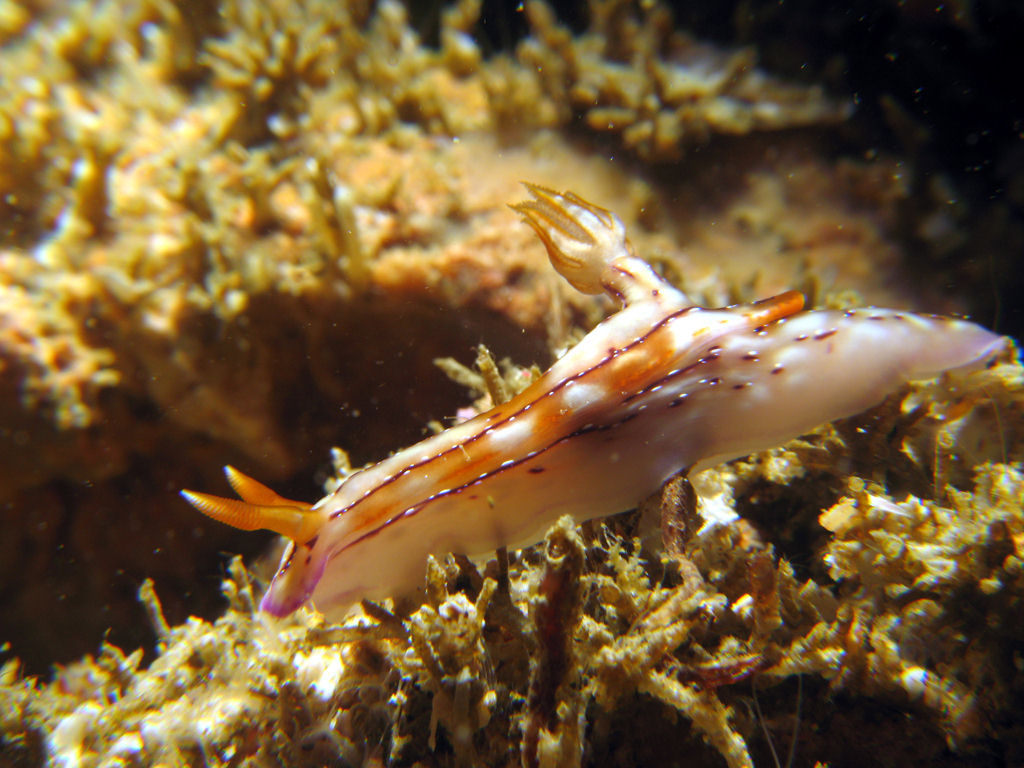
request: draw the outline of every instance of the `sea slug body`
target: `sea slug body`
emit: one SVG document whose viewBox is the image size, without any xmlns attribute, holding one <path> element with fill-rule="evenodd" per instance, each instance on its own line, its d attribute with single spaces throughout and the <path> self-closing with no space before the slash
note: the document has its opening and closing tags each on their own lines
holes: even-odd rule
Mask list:
<svg viewBox="0 0 1024 768">
<path fill-rule="evenodd" d="M 354 602 L 406 592 L 421 584 L 426 555 L 456 552 L 478 557 L 500 546 L 516 547 L 539 541 L 550 524 L 566 513 L 581 521 L 627 510 L 681 469 L 704 467 L 775 445 L 825 422 L 862 411 L 907 380 L 932 377 L 945 370 L 986 364 L 1004 349 L 1008 340 L 968 321 L 874 308 L 854 311 L 803 311 L 803 295 L 792 291 L 753 304 L 717 309 L 698 308 L 632 252 L 619 217 L 574 195 L 527 184 L 533 199 L 514 206 L 543 240 L 553 265 L 578 291 L 608 294 L 623 304 L 517 397 L 349 476 L 337 490 L 312 505 L 285 499 L 229 466 L 227 476 L 241 501 L 183 490 L 182 495 L 202 513 L 241 529 L 271 529 L 292 539 L 261 606 L 274 615 L 286 615 L 308 601 L 329 617 L 339 616 Z"/>
</svg>

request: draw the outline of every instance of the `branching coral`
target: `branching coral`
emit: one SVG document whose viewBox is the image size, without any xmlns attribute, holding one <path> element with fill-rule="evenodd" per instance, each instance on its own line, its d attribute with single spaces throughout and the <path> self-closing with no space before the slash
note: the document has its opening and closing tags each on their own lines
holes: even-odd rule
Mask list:
<svg viewBox="0 0 1024 768">
<path fill-rule="evenodd" d="M 367 259 L 387 236 L 406 237 L 401 216 L 382 217 L 373 212 L 422 189 L 395 190 L 396 177 L 409 167 L 394 168 L 387 195 L 353 190 L 349 168 L 361 162 L 354 147 L 328 146 L 330 164 L 319 162 L 321 135 L 302 122 L 318 113 L 313 92 L 326 95 L 335 123 L 350 105 L 363 113 L 357 132 L 376 134 L 392 128 L 401 102 L 406 120 L 416 118 L 417 89 L 401 93 L 415 77 L 444 67 L 441 54 L 421 48 L 399 5 L 385 3 L 374 15 L 362 4 L 276 2 L 265 6 L 227 2 L 221 9 L 221 37 L 212 12 L 204 6 L 184 11 L 166 2 L 79 2 L 29 25 L 10 22 L 12 33 L 3 50 L 6 77 L 0 87 L 0 212 L 8 238 L 5 279 L 24 299 L 11 305 L 8 320 L 24 335 L 39 331 L 36 315 L 48 326 L 67 328 L 64 356 L 84 361 L 62 369 L 82 372 L 47 392 L 48 380 L 26 384 L 28 404 L 51 407 L 61 428 L 91 424 L 98 392 L 119 378 L 92 376 L 87 361 L 98 357 L 124 374 L 137 363 L 121 349 L 97 348 L 100 337 L 116 340 L 129 317 L 159 336 L 174 332 L 189 314 L 209 312 L 231 320 L 244 311 L 252 294 L 332 291 L 338 279 L 358 286 L 367 280 Z M 64 312 L 67 273 L 87 273 L 93 311 L 86 315 Z M 47 357 L 0 342 L 0 352 L 12 370 L 34 371 L 49 366 Z M 450 37 L 475 19 L 469 6 L 462 15 L 449 14 Z M 305 132 L 299 148 L 274 145 L 277 135 L 294 137 L 300 126 Z M 427 147 L 410 136 L 400 153 Z M 273 145 L 243 149 L 235 141 Z M 452 107 L 444 96 L 427 99 Z M 40 264 L 53 274 L 38 276 Z"/>
<path fill-rule="evenodd" d="M 249 145 L 271 138 L 274 127 L 280 134 L 290 131 L 289 123 L 304 114 L 309 88 L 324 86 L 340 66 L 340 48 L 358 44 L 360 37 L 357 24 L 365 20 L 353 19 L 350 9 L 341 4 L 320 2 L 296 3 L 286 0 L 257 4 L 228 0 L 221 9 L 225 37 L 206 41 L 201 62 L 213 71 L 215 86 L 233 95 L 233 117 L 228 121 L 225 135 Z"/>
<path fill-rule="evenodd" d="M 952 742 L 978 736 L 985 726 L 984 715 L 1007 705 L 1012 698 L 1013 677 L 1006 678 L 1000 643 L 1005 638 L 1007 617 L 999 605 L 1019 601 L 1022 587 L 1020 541 L 1024 540 L 1024 525 L 1019 514 L 1024 497 L 1024 479 L 1018 467 L 988 463 L 978 468 L 973 491 L 951 490 L 951 506 L 910 497 L 898 503 L 854 483 L 856 490 L 821 515 L 821 524 L 836 535 L 822 554 L 830 576 L 851 592 L 844 602 L 844 614 L 830 630 L 846 635 L 846 656 L 838 683 L 855 683 L 868 689 L 897 688 L 939 712 Z M 983 632 L 973 634 L 966 629 L 976 616 L 988 613 Z"/>
<path fill-rule="evenodd" d="M 820 89 L 781 84 L 756 68 L 752 50 L 726 52 L 698 43 L 675 30 L 668 9 L 660 5 L 642 6 L 636 15 L 632 3 L 621 0 L 595 0 L 590 3 L 590 27 L 585 35 L 575 38 L 563 27 L 559 26 L 550 7 L 537 0 L 525 4 L 534 34 L 520 45 L 518 58 L 538 71 L 542 89 L 556 105 L 579 112 L 591 130 L 620 134 L 624 145 L 646 159 L 677 158 L 687 146 L 705 142 L 712 134 L 736 134 L 816 124 L 844 119 L 849 108 L 825 98 Z"/>
<path fill-rule="evenodd" d="M 231 765 L 242 759 L 276 760 L 289 765 L 313 765 L 324 759 L 360 763 L 388 720 L 379 716 L 389 708 L 381 694 L 389 668 L 359 643 L 329 647 L 314 644 L 316 622 L 310 615 L 287 623 L 269 622 L 255 614 L 250 582 L 238 560 L 224 589 L 232 608 L 214 626 L 195 618 L 176 628 L 167 627 L 152 586 L 144 586 L 141 593 L 160 634 L 159 656 L 146 669 L 140 668 L 141 652 L 127 657 L 108 645 L 100 655 L 61 669 L 53 686 L 41 691 L 28 682 L 16 683 L 16 666 L 5 667 L 2 710 L 5 743 L 26 757 L 43 751 L 58 763 L 82 765 L 172 762 L 178 765 L 201 757 L 210 765 Z"/>
</svg>

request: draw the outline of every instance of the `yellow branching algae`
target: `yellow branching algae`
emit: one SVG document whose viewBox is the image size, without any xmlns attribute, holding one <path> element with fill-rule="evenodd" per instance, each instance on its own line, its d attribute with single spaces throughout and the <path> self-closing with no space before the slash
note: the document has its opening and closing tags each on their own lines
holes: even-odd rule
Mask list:
<svg viewBox="0 0 1024 768">
<path fill-rule="evenodd" d="M 540 86 L 562 110 L 578 109 L 591 129 L 620 135 L 625 146 L 646 159 L 676 159 L 686 147 L 706 142 L 712 134 L 737 134 L 838 121 L 849 113 L 848 106 L 828 100 L 819 89 L 783 85 L 756 69 L 752 50 L 723 51 L 696 42 L 675 29 L 667 7 L 641 4 L 641 13 L 635 14 L 632 3 L 612 0 L 591 3 L 590 29 L 578 39 L 558 24 L 551 9 L 542 2 L 528 2 L 525 7 L 536 34 L 519 46 L 518 59 L 534 66 L 540 74 Z"/>
</svg>

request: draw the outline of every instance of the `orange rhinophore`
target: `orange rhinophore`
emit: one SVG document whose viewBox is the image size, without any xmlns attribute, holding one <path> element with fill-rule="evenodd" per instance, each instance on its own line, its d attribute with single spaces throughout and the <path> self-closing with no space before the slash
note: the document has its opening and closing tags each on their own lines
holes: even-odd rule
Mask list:
<svg viewBox="0 0 1024 768">
<path fill-rule="evenodd" d="M 225 473 L 230 485 L 243 500 L 238 500 L 184 490 L 180 494 L 202 513 L 216 520 L 243 530 L 270 530 L 294 540 L 304 540 L 312 536 L 323 522 L 310 504 L 283 498 L 266 486 L 247 476 L 230 466 L 225 466 Z"/>
</svg>

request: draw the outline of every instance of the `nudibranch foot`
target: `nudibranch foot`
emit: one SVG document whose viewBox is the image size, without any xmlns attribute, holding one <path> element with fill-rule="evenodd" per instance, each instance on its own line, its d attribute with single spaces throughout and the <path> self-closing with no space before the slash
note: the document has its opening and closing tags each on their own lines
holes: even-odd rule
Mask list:
<svg viewBox="0 0 1024 768">
<path fill-rule="evenodd" d="M 1008 340 L 970 322 L 893 310 L 803 311 L 804 296 L 793 290 L 753 304 L 714 309 L 697 308 L 632 250 L 619 217 L 573 194 L 526 184 L 533 199 L 513 206 L 539 235 L 555 268 L 577 289 L 618 299 L 623 305 L 514 398 L 346 477 L 337 489 L 314 505 L 288 500 L 229 466 L 225 474 L 241 501 L 183 490 L 182 496 L 204 514 L 238 528 L 274 530 L 292 540 L 261 606 L 270 613 L 283 616 L 308 601 L 332 619 L 355 602 L 394 595 L 422 586 L 426 557 L 455 551 L 472 557 L 541 540 L 548 527 L 566 513 L 579 522 L 632 508 L 671 476 L 772 447 L 824 423 L 868 409 L 909 379 L 933 377 L 943 371 L 985 365 L 1005 350 Z"/>
</svg>

